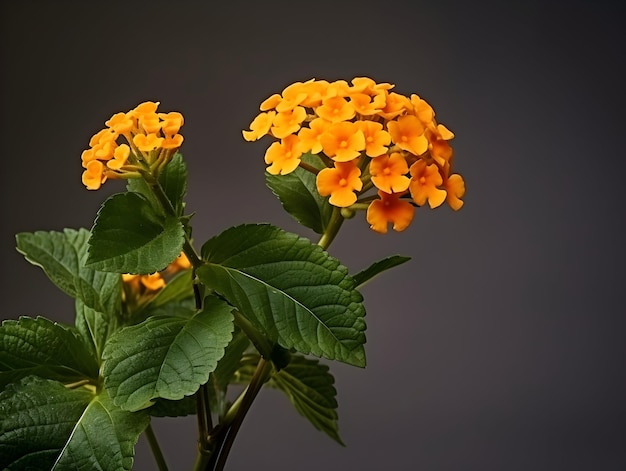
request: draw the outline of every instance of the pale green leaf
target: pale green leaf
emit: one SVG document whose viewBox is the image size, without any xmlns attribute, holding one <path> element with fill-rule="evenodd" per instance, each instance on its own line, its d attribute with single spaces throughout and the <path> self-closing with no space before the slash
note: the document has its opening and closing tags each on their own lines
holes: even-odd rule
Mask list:
<svg viewBox="0 0 626 471">
<path fill-rule="evenodd" d="M 222 295 L 272 341 L 278 342 L 282 347 L 359 366 L 365 366 L 365 312 L 362 302 L 362 297 L 345 267 L 318 246 L 305 239 L 270 225 L 243 225 L 226 230 L 202 246 L 202 256 L 207 263 L 197 269 L 197 275 L 204 284 Z"/>
<path fill-rule="evenodd" d="M 105 386 L 117 405 L 127 410 L 138 410 L 149 406 L 157 397 L 175 401 L 194 393 L 200 385 L 205 383 L 223 355 L 225 348 L 232 338 L 233 324 L 232 308 L 221 299 L 211 296 L 206 298 L 204 309 L 189 319 L 174 316 L 152 317 L 137 325 L 124 328 L 114 335 L 107 344 L 104 354 L 104 368 Z"/>
</svg>

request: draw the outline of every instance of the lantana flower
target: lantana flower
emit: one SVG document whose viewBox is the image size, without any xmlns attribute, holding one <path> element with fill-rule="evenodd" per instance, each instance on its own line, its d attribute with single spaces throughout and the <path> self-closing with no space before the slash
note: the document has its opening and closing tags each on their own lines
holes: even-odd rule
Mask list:
<svg viewBox="0 0 626 471">
<path fill-rule="evenodd" d="M 400 198 L 401 193 L 387 193 L 381 190 L 377 192 L 380 199 L 372 201 L 367 210 L 366 218 L 372 230 L 381 233 L 386 233 L 388 228 L 389 223 L 393 223 L 393 229 L 399 232 L 405 230 L 413 220 L 415 209 L 411 203 Z"/>
<path fill-rule="evenodd" d="M 330 81 L 313 79 L 294 83 L 263 101 L 260 106 L 261 113 L 253 120 L 248 131 L 243 131 L 244 139 L 251 141 L 267 136 L 275 140 L 264 153 L 268 172 L 275 175 L 285 175 L 299 168 L 316 174 L 316 189 L 321 196 L 328 197 L 328 203 L 338 208 L 348 208 L 340 214 L 348 216 L 361 209 L 367 209 L 367 220 L 376 232 L 386 232 L 388 223 L 393 223 L 395 230 L 403 230 L 411 223 L 416 206 L 428 205 L 432 208 L 439 207 L 445 200 L 454 211 L 462 207 L 466 184 L 460 175 L 452 173 L 453 150 L 450 143 L 454 135 L 446 126 L 437 122 L 435 112 L 429 103 L 417 94 L 405 95 L 393 91 L 395 85 L 385 82 L 379 83 L 368 77 L 355 77 L 349 82 L 345 80 Z M 319 156 L 317 168 L 302 160 L 305 153 Z M 109 152 L 106 143 L 108 136 L 100 136 L 101 152 Z M 83 160 L 88 161 L 91 156 L 87 154 Z"/>
<path fill-rule="evenodd" d="M 182 144 L 183 136 L 178 132 L 183 124 L 183 115 L 177 112 L 157 113 L 159 103 L 149 101 L 140 104 L 131 111 L 116 113 L 105 123 L 106 127 L 94 135 L 89 142 L 90 148 L 84 151 L 81 156 L 84 171 L 82 175 L 83 184 L 90 190 L 97 190 L 108 179 L 120 179 L 137 178 L 144 172 L 156 173 L 164 164 L 170 161 L 174 154 Z M 120 138 L 127 142 L 119 143 Z"/>
<path fill-rule="evenodd" d="M 335 162 L 334 167 L 322 169 L 318 174 L 316 180 L 317 189 L 322 196 L 330 196 L 329 202 L 338 207 L 347 207 L 355 203 L 357 199 L 355 192 L 362 189 L 363 183 L 360 178 L 361 172 L 354 162 Z"/>
</svg>

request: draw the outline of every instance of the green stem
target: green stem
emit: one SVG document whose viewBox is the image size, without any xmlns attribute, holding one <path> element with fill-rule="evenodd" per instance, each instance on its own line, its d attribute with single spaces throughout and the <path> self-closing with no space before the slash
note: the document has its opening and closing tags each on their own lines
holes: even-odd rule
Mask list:
<svg viewBox="0 0 626 471">
<path fill-rule="evenodd" d="M 166 463 L 165 459 L 153 430 L 151 424 L 149 424 L 145 431 L 146 437 L 148 441 L 149 445 L 158 467 L 159 471 L 168 471 L 168 467 Z"/>
<path fill-rule="evenodd" d="M 318 243 L 324 250 L 327 250 L 329 246 L 334 239 L 338 232 L 344 220 L 343 216 L 341 214 L 341 208 L 334 207 L 330 220 L 323 234 Z"/>
<path fill-rule="evenodd" d="M 256 397 L 264 384 L 269 379 L 272 369 L 272 364 L 261 357 L 252 378 L 244 393 L 233 404 L 225 417 L 227 420 L 216 429 L 218 433 L 216 440 L 217 445 L 213 454 L 205 465 L 204 471 L 223 471 L 229 453 L 235 438 L 247 413 Z M 196 468 L 197 471 L 203 468 Z"/>
</svg>

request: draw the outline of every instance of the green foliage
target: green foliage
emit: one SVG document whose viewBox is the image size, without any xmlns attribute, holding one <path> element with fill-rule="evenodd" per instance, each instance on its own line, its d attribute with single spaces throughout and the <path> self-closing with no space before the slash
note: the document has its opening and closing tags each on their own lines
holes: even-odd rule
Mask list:
<svg viewBox="0 0 626 471">
<path fill-rule="evenodd" d="M 316 186 L 316 175 L 302 168 L 298 168 L 293 172 L 286 175 L 272 175 L 266 172 L 266 184 L 278 198 L 286 211 L 300 223 L 319 234 L 323 233 L 329 223 L 334 207 L 328 203 L 328 198 L 320 196 Z M 301 160 L 318 170 L 325 167 L 321 159 L 316 155 L 308 153 L 302 156 Z"/>
<path fill-rule="evenodd" d="M 410 260 L 410 257 L 396 255 L 381 260 L 374 263 L 367 268 L 352 276 L 353 277 L 358 287 L 362 286 L 376 276 L 381 273 L 392 268 L 400 265 Z"/>
<path fill-rule="evenodd" d="M 90 232 L 84 229 L 77 230 L 66 229 L 62 232 L 48 232 L 40 231 L 33 233 L 21 233 L 16 235 L 17 249 L 31 263 L 42 268 L 46 274 L 54 284 L 71 297 L 79 299 L 89 308 L 109 316 L 117 313 L 120 308 L 121 280 L 118 274 L 98 272 L 94 267 L 84 267 L 88 247 L 87 242 L 90 236 Z"/>
<path fill-rule="evenodd" d="M 272 341 L 276 341 L 283 347 L 359 366 L 365 366 L 365 325 L 362 298 L 346 268 L 318 246 L 305 239 L 270 225 L 241 225 L 227 230 L 206 242 L 202 248 L 202 256 L 208 262 L 196 270 L 202 282 L 222 295 Z"/>
<path fill-rule="evenodd" d="M 292 355 L 290 363 L 284 368 L 279 371 L 273 371 L 268 386 L 281 390 L 288 398 L 298 412 L 312 423 L 315 428 L 325 433 L 338 442 L 343 445 L 338 432 L 338 420 L 336 394 L 336 390 L 334 386 L 334 377 L 330 374 L 328 366 L 321 364 L 318 360 L 306 358 L 300 355 Z M 248 355 L 242 362 L 241 366 L 236 375 L 237 382 L 249 383 L 258 359 L 258 355 Z"/>
<path fill-rule="evenodd" d="M 139 435 L 148 424 L 149 418 L 144 412 L 134 413 L 123 411 L 116 407 L 104 392 L 96 396 L 87 389 L 68 389 L 58 382 L 34 377 L 26 377 L 21 382 L 9 385 L 0 395 L 0 468 L 13 471 L 28 469 L 48 469 L 56 471 L 85 470 L 100 469 L 106 471 L 131 470 L 135 445 Z"/>
<path fill-rule="evenodd" d="M 224 353 L 224 349 L 232 339 L 233 325 L 232 307 L 212 295 L 205 299 L 204 309 L 189 319 L 175 316 L 152 317 L 137 325 L 124 328 L 111 338 L 106 346 L 103 357 L 105 361 L 103 371 L 106 388 L 116 404 L 126 410 L 138 410 L 150 406 L 156 398 L 178 400 L 196 392 L 200 385 L 205 383 Z"/>
<path fill-rule="evenodd" d="M 185 206 L 184 199 L 187 189 L 187 169 L 181 153 L 177 152 L 169 163 L 163 168 L 158 177 L 158 181 L 177 216 L 182 216 Z M 128 191 L 139 193 L 148 199 L 157 212 L 161 212 L 161 204 L 157 198 L 152 188 L 148 185 L 144 179 L 129 179 L 127 185 Z"/>
<path fill-rule="evenodd" d="M 27 376 L 34 375 L 59 381 L 63 383 L 73 383 L 84 380 L 97 382 L 99 365 L 97 360 L 76 330 L 71 327 L 66 327 L 42 317 L 35 318 L 21 317 L 18 321 L 7 320 L 3 322 L 0 328 L 0 388 Z"/>
<path fill-rule="evenodd" d="M 114 195 L 106 200 L 98 213 L 89 243 L 89 255 L 86 263 L 88 267 L 107 272 L 146 274 L 162 270 L 180 254 L 184 240 L 184 232 L 182 224 L 177 217 L 165 214 L 156 210 L 151 202 L 140 193 L 129 192 Z"/>
</svg>

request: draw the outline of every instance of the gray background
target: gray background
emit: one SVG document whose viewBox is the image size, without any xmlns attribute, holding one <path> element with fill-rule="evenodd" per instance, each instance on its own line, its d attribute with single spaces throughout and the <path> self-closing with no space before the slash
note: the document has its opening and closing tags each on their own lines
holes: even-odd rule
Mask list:
<svg viewBox="0 0 626 471">
<path fill-rule="evenodd" d="M 120 182 L 107 182 L 100 192 L 86 192 L 80 181 L 80 153 L 109 116 L 146 100 L 161 100 L 161 109 L 185 113 L 184 152 L 191 172 L 188 207 L 195 212 L 196 245 L 229 226 L 245 222 L 270 222 L 309 237 L 315 236 L 294 224 L 263 183 L 263 154 L 268 142 L 245 143 L 240 134 L 257 112 L 260 101 L 292 82 L 312 78 L 333 80 L 363 75 L 394 83 L 399 93 L 419 93 L 435 107 L 439 119 L 455 132 L 456 169 L 465 176 L 468 192 L 461 212 L 419 210 L 412 226 L 403 234 L 376 235 L 359 216 L 347 225 L 330 250 L 355 272 L 381 257 L 397 253 L 413 256 L 413 260 L 364 288 L 368 313 L 368 367 L 364 370 L 333 364 L 340 407 L 340 431 L 348 448 L 341 448 L 298 416 L 277 391 L 263 391 L 247 418 L 235 444 L 227 469 L 368 470 L 609 470 L 626 469 L 626 415 L 623 192 L 625 157 L 623 144 L 625 59 L 624 11 L 618 2 L 507 2 L 390 1 L 320 2 L 2 2 L 1 234 L 3 319 L 37 314 L 72 322 L 72 302 L 14 251 L 15 232 L 90 226 L 103 198 L 124 188 Z M 172 469 L 190 469 L 196 451 L 194 418 L 156 421 L 155 426 Z M 136 470 L 155 469 L 142 437 L 137 448 Z"/>
</svg>

